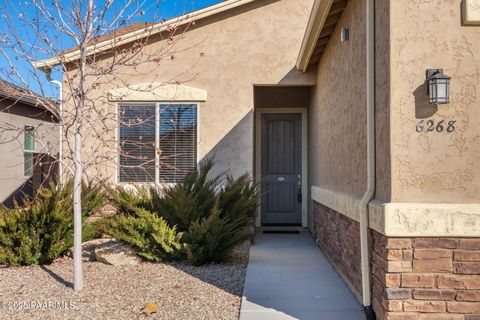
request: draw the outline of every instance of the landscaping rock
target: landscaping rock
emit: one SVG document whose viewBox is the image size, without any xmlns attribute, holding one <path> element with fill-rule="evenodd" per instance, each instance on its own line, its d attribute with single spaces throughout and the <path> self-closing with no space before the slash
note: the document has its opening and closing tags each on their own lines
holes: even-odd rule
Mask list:
<svg viewBox="0 0 480 320">
<path fill-rule="evenodd" d="M 230 253 L 229 257 L 232 262 L 248 261 L 249 251 L 250 246 L 251 244 L 251 240 L 247 240 L 240 244 L 239 244 L 232 248 L 232 250 Z"/>
<path fill-rule="evenodd" d="M 134 250 L 129 246 L 111 237 L 109 240 L 102 243 L 96 246 L 94 250 L 96 261 L 115 266 L 132 265 L 138 264 L 141 260 L 141 258 L 137 256 Z"/>
<path fill-rule="evenodd" d="M 65 257 L 45 266 L 33 266 L 0 268 L 0 298 L 11 299 L 18 301 L 53 301 L 58 304 L 73 304 L 73 308 L 63 309 L 64 308 L 21 310 L 14 308 L 0 310 L 0 319 L 43 319 L 54 320 L 77 319 L 134 319 L 147 320 L 151 319 L 174 320 L 220 319 L 225 320 L 238 320 L 247 264 L 247 260 L 220 264 L 211 264 L 195 267 L 180 262 L 168 263 L 159 263 L 143 262 L 137 265 L 114 267 L 97 262 L 85 262 L 83 266 L 85 285 L 85 289 L 80 295 L 72 290 L 72 259 Z M 147 302 L 155 302 L 160 310 L 147 316 L 142 312 Z M 248 257 L 248 248 L 244 247 L 246 251 L 242 256 Z M 467 276 L 472 280 L 478 276 Z"/>
<path fill-rule="evenodd" d="M 112 240 L 112 238 L 99 238 L 101 239 L 96 239 L 82 243 L 82 260 L 85 261 L 96 261 L 95 254 L 95 248 L 100 245 L 104 243 Z M 68 250 L 67 256 L 72 258 L 73 256 L 73 247 Z"/>
<path fill-rule="evenodd" d="M 117 214 L 117 209 L 113 206 L 109 204 L 105 205 L 95 212 L 91 214 L 86 218 L 85 223 L 90 224 L 100 219 L 113 216 Z"/>
<path fill-rule="evenodd" d="M 142 312 L 147 316 L 153 313 L 157 313 L 159 312 L 159 308 L 157 304 L 154 302 L 148 302 L 144 307 Z"/>
</svg>

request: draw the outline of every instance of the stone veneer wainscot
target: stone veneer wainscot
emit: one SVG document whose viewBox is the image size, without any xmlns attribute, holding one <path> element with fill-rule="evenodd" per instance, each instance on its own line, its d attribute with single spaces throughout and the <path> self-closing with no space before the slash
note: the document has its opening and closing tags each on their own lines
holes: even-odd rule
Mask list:
<svg viewBox="0 0 480 320">
<path fill-rule="evenodd" d="M 448 319 L 455 320 L 480 320 L 480 239 L 462 238 L 395 238 L 387 237 L 375 231 L 371 231 L 373 242 L 373 252 L 371 252 L 372 280 L 373 293 L 372 300 L 373 307 L 378 319 L 425 320 L 429 319 L 436 320 Z"/>
<path fill-rule="evenodd" d="M 480 238 L 444 237 L 388 237 L 370 228 L 370 250 L 372 297 L 372 306 L 379 320 L 480 320 Z M 315 201 L 314 202 L 314 233 L 319 245 L 357 296 L 361 298 L 361 284 L 359 230 L 359 222 Z"/>
</svg>

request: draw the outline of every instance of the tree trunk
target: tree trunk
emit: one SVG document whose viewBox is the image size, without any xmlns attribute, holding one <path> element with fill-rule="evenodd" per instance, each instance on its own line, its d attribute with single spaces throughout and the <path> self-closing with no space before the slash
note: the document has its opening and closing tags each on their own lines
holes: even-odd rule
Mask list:
<svg viewBox="0 0 480 320">
<path fill-rule="evenodd" d="M 73 184 L 74 191 L 73 195 L 74 207 L 73 213 L 74 223 L 74 240 L 73 255 L 74 291 L 79 292 L 83 290 L 83 281 L 82 258 L 82 205 L 81 201 L 82 187 L 82 174 L 83 168 L 81 160 L 81 141 L 82 139 L 80 129 L 80 125 L 77 118 L 75 122 L 74 160 L 74 186 Z"/>
</svg>

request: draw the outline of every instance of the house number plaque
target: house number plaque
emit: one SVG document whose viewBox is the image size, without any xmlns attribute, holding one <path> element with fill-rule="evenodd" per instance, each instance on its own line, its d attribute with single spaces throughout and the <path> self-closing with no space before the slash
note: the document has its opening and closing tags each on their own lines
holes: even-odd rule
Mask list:
<svg viewBox="0 0 480 320">
<path fill-rule="evenodd" d="M 456 130 L 455 123 L 456 125 L 456 120 L 445 120 L 435 121 L 431 119 L 429 120 L 421 120 L 417 123 L 416 128 L 416 132 L 420 133 L 423 132 L 428 132 L 426 133 L 433 132 L 441 133 L 443 132 L 447 133 L 451 133 Z"/>
</svg>

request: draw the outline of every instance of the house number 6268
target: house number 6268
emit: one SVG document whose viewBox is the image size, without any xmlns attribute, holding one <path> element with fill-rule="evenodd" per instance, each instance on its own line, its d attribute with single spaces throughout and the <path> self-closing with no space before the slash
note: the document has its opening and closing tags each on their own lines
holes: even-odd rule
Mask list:
<svg viewBox="0 0 480 320">
<path fill-rule="evenodd" d="M 416 127 L 416 131 L 419 133 L 426 131 L 427 132 L 436 132 L 440 133 L 444 131 L 448 133 L 455 131 L 455 126 L 456 120 L 451 120 L 447 122 L 446 120 L 441 120 L 435 123 L 435 121 L 433 120 L 429 120 L 425 122 L 425 120 L 422 120 L 417 123 Z"/>
</svg>

